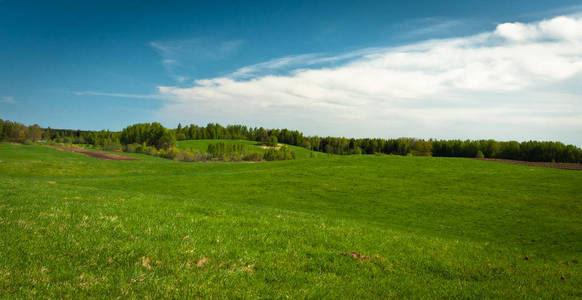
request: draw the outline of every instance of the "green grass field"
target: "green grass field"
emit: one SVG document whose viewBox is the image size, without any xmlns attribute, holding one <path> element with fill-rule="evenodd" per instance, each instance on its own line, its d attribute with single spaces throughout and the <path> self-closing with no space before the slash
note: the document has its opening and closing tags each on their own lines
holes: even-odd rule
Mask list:
<svg viewBox="0 0 582 300">
<path fill-rule="evenodd" d="M 206 152 L 210 144 L 222 143 L 231 144 L 243 144 L 247 145 L 249 152 L 258 152 L 264 154 L 265 150 L 258 142 L 245 140 L 216 140 L 208 139 L 206 140 L 190 140 L 180 141 L 177 143 L 177 147 L 182 150 L 190 150 L 202 152 Z M 316 157 L 326 156 L 327 155 L 319 152 L 313 152 L 302 147 L 295 146 L 289 145 L 285 145 L 295 153 L 297 159 L 306 159 L 310 158 L 311 152 Z"/>
<path fill-rule="evenodd" d="M 298 160 L 258 163 L 184 163 L 136 154 L 140 161 L 103 161 L 38 145 L 26 146 L 0 144 L 0 297 L 5 298 L 110 298 L 114 297 L 155 298 L 197 297 L 206 298 L 542 298 L 582 298 L 582 172 L 513 165 L 467 159 L 363 155 L 353 156 L 320 156 L 309 159 L 309 151 L 297 152 Z M 202 142 L 180 142 L 180 147 L 205 150 Z M 362 261 L 342 254 L 353 250 L 370 258 Z"/>
</svg>

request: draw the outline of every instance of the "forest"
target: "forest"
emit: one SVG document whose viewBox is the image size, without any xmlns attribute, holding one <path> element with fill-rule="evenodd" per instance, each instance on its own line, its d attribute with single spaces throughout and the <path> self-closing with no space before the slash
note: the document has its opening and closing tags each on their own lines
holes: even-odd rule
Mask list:
<svg viewBox="0 0 582 300">
<path fill-rule="evenodd" d="M 212 139 L 255 141 L 273 147 L 279 143 L 302 147 L 312 151 L 341 155 L 360 154 L 385 154 L 450 157 L 493 158 L 519 160 L 537 162 L 559 162 L 582 163 L 582 148 L 555 141 L 498 141 L 490 139 L 486 140 L 449 140 L 405 138 L 357 138 L 306 136 L 297 130 L 281 129 L 266 129 L 262 127 L 249 127 L 242 125 L 232 125 L 224 126 L 210 122 L 207 126 L 189 125 L 183 127 L 180 123 L 176 129 L 169 129 L 156 122 L 131 125 L 119 132 L 103 130 L 95 131 L 43 128 L 36 124 L 29 126 L 19 123 L 0 119 L 0 141 L 14 142 L 28 144 L 39 141 L 70 144 L 89 144 L 101 149 L 113 151 L 118 150 L 156 155 L 168 158 L 175 158 L 180 152 L 174 148 L 177 140 L 187 140 Z M 271 149 L 265 153 L 264 160 L 292 159 L 293 153 L 284 147 L 280 149 Z"/>
</svg>

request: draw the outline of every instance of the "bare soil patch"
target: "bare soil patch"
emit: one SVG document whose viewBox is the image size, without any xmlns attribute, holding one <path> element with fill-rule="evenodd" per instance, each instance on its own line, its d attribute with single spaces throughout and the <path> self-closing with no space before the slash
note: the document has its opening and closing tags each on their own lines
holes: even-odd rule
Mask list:
<svg viewBox="0 0 582 300">
<path fill-rule="evenodd" d="M 49 146 L 49 147 L 60 150 L 65 151 L 78 153 L 103 160 L 138 160 L 138 159 L 122 155 L 101 152 L 78 148 L 59 146 Z"/>
<path fill-rule="evenodd" d="M 562 169 L 575 170 L 582 170 L 582 164 L 578 163 L 566 163 L 544 162 L 533 162 L 513 160 L 505 159 L 483 158 L 474 158 L 478 160 L 491 161 L 513 164 L 525 165 L 527 166 L 542 167 Z"/>
</svg>

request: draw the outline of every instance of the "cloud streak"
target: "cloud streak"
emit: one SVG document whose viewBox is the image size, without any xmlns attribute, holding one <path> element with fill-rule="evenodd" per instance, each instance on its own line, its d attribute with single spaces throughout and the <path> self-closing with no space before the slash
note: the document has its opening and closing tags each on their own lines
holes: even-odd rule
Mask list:
<svg viewBox="0 0 582 300">
<path fill-rule="evenodd" d="M 83 96 L 97 96 L 114 97 L 121 98 L 144 99 L 148 99 L 167 100 L 168 98 L 167 96 L 158 94 L 139 94 L 117 93 L 102 92 L 90 91 L 75 91 L 77 92 L 73 92 L 73 94 Z"/>
<path fill-rule="evenodd" d="M 15 97 L 7 96 L 4 96 L 0 97 L 0 103 L 9 104 L 13 104 L 17 103 L 15 99 L 13 98 Z"/>
<path fill-rule="evenodd" d="M 254 78 L 259 76 L 270 75 L 287 72 L 290 70 L 295 71 L 307 68 L 316 68 L 329 67 L 335 65 L 344 63 L 363 56 L 375 53 L 380 53 L 388 48 L 366 48 L 351 52 L 338 55 L 327 55 L 324 53 L 314 53 L 288 56 L 274 59 L 264 62 L 240 68 L 226 77 L 237 79 L 245 79 Z"/>
<path fill-rule="evenodd" d="M 238 122 L 255 125 L 297 128 L 312 134 L 387 137 L 407 136 L 445 138 L 478 138 L 559 140 L 582 145 L 582 20 L 581 16 L 562 16 L 534 23 L 501 23 L 492 31 L 461 38 L 430 40 L 400 47 L 368 49 L 336 56 L 308 55 L 293 56 L 239 69 L 230 76 L 198 80 L 192 87 L 159 86 L 159 95 L 175 100 L 165 104 L 158 116 L 164 120 L 200 123 L 214 121 L 226 123 Z M 288 74 L 282 75 L 268 73 L 282 67 L 293 68 Z M 334 66 L 325 65 L 326 62 L 340 62 Z"/>
</svg>

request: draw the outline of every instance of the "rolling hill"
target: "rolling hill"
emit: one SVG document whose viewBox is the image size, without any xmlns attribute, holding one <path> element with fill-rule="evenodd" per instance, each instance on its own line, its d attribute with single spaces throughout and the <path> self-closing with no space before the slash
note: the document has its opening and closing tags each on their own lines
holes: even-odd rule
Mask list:
<svg viewBox="0 0 582 300">
<path fill-rule="evenodd" d="M 0 298 L 54 297 L 257 298 L 576 298 L 582 297 L 582 172 L 550 169 L 458 158 L 412 157 L 386 155 L 322 156 L 318 158 L 259 163 L 184 163 L 138 154 L 126 154 L 140 160 L 134 161 L 103 160 L 37 145 L 0 144 Z M 178 145 L 183 148 L 203 149 L 210 141 L 185 141 Z"/>
</svg>

